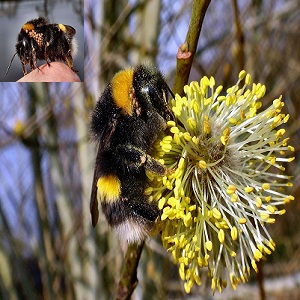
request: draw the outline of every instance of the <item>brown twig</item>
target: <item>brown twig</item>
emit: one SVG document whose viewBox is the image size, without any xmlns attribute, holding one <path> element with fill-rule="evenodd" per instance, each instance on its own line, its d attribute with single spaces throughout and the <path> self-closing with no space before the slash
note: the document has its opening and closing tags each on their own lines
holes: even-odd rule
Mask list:
<svg viewBox="0 0 300 300">
<path fill-rule="evenodd" d="M 144 244 L 145 243 L 139 244 L 132 244 L 128 245 L 127 251 L 124 259 L 121 274 L 121 278 L 118 285 L 118 289 L 117 294 L 115 300 L 126 300 L 130 298 L 134 290 L 138 283 L 137 274 L 137 268 Z"/>
<path fill-rule="evenodd" d="M 183 93 L 183 87 L 187 84 L 194 56 L 197 46 L 204 17 L 211 0 L 194 0 L 192 8 L 192 14 L 187 35 L 186 40 L 180 47 L 177 54 L 177 64 L 175 80 L 174 85 L 173 92 L 182 95 Z"/>
<path fill-rule="evenodd" d="M 266 299 L 266 295 L 264 287 L 264 278 L 263 267 L 263 263 L 264 262 L 260 261 L 258 262 L 257 263 L 258 271 L 256 275 L 257 280 L 259 288 L 260 300 L 264 300 Z"/>
<path fill-rule="evenodd" d="M 244 68 L 245 63 L 244 44 L 244 35 L 241 24 L 240 19 L 239 10 L 237 0 L 233 0 L 234 16 L 235 27 L 236 41 L 237 47 L 236 51 L 236 55 L 238 62 L 239 70 L 243 70 Z"/>
</svg>

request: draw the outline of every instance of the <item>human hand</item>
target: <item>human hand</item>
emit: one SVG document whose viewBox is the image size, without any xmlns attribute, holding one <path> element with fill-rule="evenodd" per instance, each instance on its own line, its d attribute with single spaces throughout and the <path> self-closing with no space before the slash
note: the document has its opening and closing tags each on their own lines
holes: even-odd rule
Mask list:
<svg viewBox="0 0 300 300">
<path fill-rule="evenodd" d="M 35 69 L 17 81 L 18 82 L 80 82 L 80 79 L 78 75 L 65 64 L 61 62 L 51 62 L 49 67 L 46 63 L 38 68 L 40 69 Z"/>
</svg>

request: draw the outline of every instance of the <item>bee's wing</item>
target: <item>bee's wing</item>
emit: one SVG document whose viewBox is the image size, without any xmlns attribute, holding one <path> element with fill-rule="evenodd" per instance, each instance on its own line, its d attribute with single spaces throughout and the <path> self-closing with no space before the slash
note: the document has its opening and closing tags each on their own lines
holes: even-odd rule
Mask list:
<svg viewBox="0 0 300 300">
<path fill-rule="evenodd" d="M 92 220 L 92 225 L 95 227 L 98 221 L 99 215 L 98 203 L 97 194 L 97 182 L 99 178 L 101 175 L 101 171 L 99 162 L 100 158 L 100 152 L 108 150 L 110 146 L 112 137 L 115 131 L 118 119 L 120 115 L 120 112 L 117 113 L 104 130 L 100 137 L 100 142 L 97 153 L 94 173 L 91 193 L 90 204 L 90 209 Z"/>
<path fill-rule="evenodd" d="M 98 203 L 97 196 L 97 182 L 100 176 L 100 167 L 99 163 L 97 163 L 99 155 L 100 155 L 100 146 L 99 146 L 97 154 L 95 166 L 93 179 L 92 186 L 90 201 L 90 211 L 92 219 L 92 223 L 93 227 L 95 227 L 98 221 L 99 215 Z"/>
<path fill-rule="evenodd" d="M 73 36 L 77 33 L 76 32 L 75 28 L 71 27 L 73 26 L 65 25 L 67 33 L 71 36 Z"/>
</svg>

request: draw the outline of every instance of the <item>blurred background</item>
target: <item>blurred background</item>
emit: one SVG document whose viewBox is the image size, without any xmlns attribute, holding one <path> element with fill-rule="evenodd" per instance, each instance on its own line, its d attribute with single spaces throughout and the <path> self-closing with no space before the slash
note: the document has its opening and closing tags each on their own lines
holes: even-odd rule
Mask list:
<svg viewBox="0 0 300 300">
<path fill-rule="evenodd" d="M 116 236 L 108 227 L 102 215 L 100 222 L 95 229 L 91 227 L 89 200 L 96 148 L 89 135 L 89 116 L 99 96 L 116 71 L 143 61 L 147 61 L 157 65 L 165 75 L 167 81 L 172 89 L 176 65 L 176 55 L 178 48 L 185 40 L 191 13 L 192 1 L 186 0 L 117 1 L 113 0 L 94 1 L 88 0 L 84 4 L 79 1 L 59 1 L 67 7 L 56 11 L 57 2 L 46 1 L 20 1 L 15 8 L 34 4 L 31 9 L 33 16 L 26 15 L 25 21 L 37 16 L 45 5 L 51 20 L 72 25 L 77 19 L 84 29 L 84 83 L 40 83 L 32 84 L 0 83 L 0 299 L 113 299 L 121 268 L 123 254 Z M 240 70 L 244 69 L 251 73 L 253 81 L 266 84 L 267 92 L 262 104 L 267 107 L 281 94 L 285 103 L 284 113 L 290 113 L 290 119 L 285 128 L 292 144 L 295 148 L 295 161 L 286 166 L 287 173 L 293 176 L 294 185 L 290 192 L 297 199 L 286 206 L 287 213 L 277 218 L 276 223 L 268 228 L 277 245 L 276 250 L 262 265 L 263 286 L 267 299 L 300 299 L 300 245 L 299 224 L 300 206 L 298 202 L 300 185 L 299 145 L 300 131 L 299 115 L 300 75 L 300 0 L 212 0 L 205 17 L 190 80 L 199 80 L 203 75 L 214 76 L 217 84 L 228 87 L 234 84 Z M 259 285 L 253 269 L 250 282 L 239 286 L 235 293 L 229 285 L 222 293 L 213 295 L 204 269 L 202 276 L 203 286 L 193 288 L 190 295 L 186 295 L 176 267 L 158 238 L 147 241 L 138 270 L 139 283 L 132 299 L 259 299 Z M 5 71 L 14 50 L 15 39 L 24 21 L 20 11 L 18 19 L 6 9 L 14 0 L 0 3 L 1 20 L 12 18 L 19 23 L 11 37 L 7 32 L 8 25 L 1 23 L 1 45 L 10 56 L 1 58 L 1 74 Z M 17 57 L 13 63 L 21 73 L 21 65 Z M 69 14 L 74 16 L 67 20 Z"/>
</svg>

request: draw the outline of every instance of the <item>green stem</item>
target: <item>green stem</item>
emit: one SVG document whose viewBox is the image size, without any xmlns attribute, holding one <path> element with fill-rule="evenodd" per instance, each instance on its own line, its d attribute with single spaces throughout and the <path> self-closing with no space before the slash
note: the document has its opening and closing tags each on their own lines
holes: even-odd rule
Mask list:
<svg viewBox="0 0 300 300">
<path fill-rule="evenodd" d="M 183 88 L 188 82 L 190 72 L 193 60 L 196 50 L 204 17 L 211 0 L 194 0 L 192 8 L 192 13 L 189 27 L 185 42 L 181 45 L 178 51 L 177 58 L 177 65 L 174 86 L 173 90 L 174 94 L 178 93 L 179 95 L 183 95 Z"/>
</svg>

